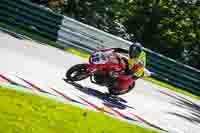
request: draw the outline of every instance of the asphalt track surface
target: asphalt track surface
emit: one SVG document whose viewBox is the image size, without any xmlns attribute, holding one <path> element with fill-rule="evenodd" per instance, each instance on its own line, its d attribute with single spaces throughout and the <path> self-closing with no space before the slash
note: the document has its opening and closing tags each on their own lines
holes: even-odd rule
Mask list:
<svg viewBox="0 0 200 133">
<path fill-rule="evenodd" d="M 90 83 L 87 79 L 76 84 L 70 83 L 66 83 L 63 79 L 67 70 L 73 65 L 79 63 L 88 62 L 84 59 L 50 46 L 36 43 L 32 41 L 16 38 L 7 34 L 0 32 L 0 61 L 1 59 L 0 68 L 0 75 L 2 79 L 4 74 L 13 75 L 21 79 L 25 80 L 25 79 L 33 82 L 39 86 L 45 88 L 48 93 L 55 93 L 55 90 L 75 100 L 74 101 L 82 103 L 84 105 L 92 108 L 98 110 L 99 105 L 110 109 L 110 114 L 115 116 L 122 117 L 125 119 L 144 125 L 155 128 L 161 131 L 181 133 L 200 133 L 200 101 L 192 99 L 189 97 L 175 92 L 141 79 L 136 82 L 136 88 L 129 93 L 121 96 L 121 100 L 109 99 L 104 97 L 104 93 L 107 92 L 107 88 Z M 48 88 L 55 88 L 54 92 Z"/>
</svg>

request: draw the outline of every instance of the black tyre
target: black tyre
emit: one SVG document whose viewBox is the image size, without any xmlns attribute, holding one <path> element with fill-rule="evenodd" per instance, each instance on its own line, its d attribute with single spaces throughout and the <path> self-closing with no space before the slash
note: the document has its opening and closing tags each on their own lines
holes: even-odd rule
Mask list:
<svg viewBox="0 0 200 133">
<path fill-rule="evenodd" d="M 119 90 L 112 87 L 109 87 L 108 90 L 111 95 L 121 95 L 129 92 L 134 88 L 135 84 L 134 84 L 130 86 L 129 87 L 127 90 L 123 91 L 117 91 Z"/>
<path fill-rule="evenodd" d="M 83 64 L 78 64 L 73 66 L 66 72 L 66 76 L 67 80 L 74 81 L 79 81 L 85 79 L 90 76 L 86 71 L 85 65 Z"/>
</svg>

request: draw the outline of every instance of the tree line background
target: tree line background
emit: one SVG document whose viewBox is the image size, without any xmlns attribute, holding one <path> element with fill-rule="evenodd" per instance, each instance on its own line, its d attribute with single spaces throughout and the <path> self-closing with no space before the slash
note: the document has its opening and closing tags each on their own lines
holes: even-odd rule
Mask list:
<svg viewBox="0 0 200 133">
<path fill-rule="evenodd" d="M 200 69 L 200 0 L 28 0 L 34 3 L 45 6 L 56 12 L 73 18 L 84 23 L 95 27 L 104 31 L 123 38 L 130 41 L 137 41 L 142 43 L 144 47 L 188 65 Z"/>
</svg>

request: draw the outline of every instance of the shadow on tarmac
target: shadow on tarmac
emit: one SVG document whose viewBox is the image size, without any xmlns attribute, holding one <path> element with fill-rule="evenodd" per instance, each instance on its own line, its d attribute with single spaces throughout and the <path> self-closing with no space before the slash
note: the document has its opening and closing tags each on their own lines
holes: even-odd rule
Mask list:
<svg viewBox="0 0 200 133">
<path fill-rule="evenodd" d="M 165 93 L 167 92 L 160 91 L 161 93 L 166 95 L 174 99 L 175 100 L 170 103 L 173 104 L 179 107 L 186 109 L 188 113 L 187 114 L 185 113 L 186 114 L 182 113 L 170 112 L 167 112 L 172 115 L 175 115 L 182 118 L 187 120 L 195 124 L 200 124 L 200 105 L 197 104 L 187 99 L 182 96 L 177 95 L 173 94 Z"/>
<path fill-rule="evenodd" d="M 122 98 L 121 98 L 117 96 L 112 96 L 107 93 L 103 93 L 95 89 L 86 87 L 76 82 L 72 82 L 65 79 L 62 79 L 69 84 L 73 85 L 75 88 L 76 89 L 77 89 L 82 92 L 88 95 L 93 96 L 103 101 L 103 104 L 110 107 L 114 108 L 123 109 L 130 108 L 134 109 L 134 108 L 125 104 L 126 103 L 128 102 Z"/>
</svg>

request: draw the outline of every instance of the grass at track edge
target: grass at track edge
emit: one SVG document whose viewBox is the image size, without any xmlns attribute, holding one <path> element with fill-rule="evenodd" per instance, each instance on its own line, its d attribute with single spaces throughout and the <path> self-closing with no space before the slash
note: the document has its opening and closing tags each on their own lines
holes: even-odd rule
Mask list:
<svg viewBox="0 0 200 133">
<path fill-rule="evenodd" d="M 128 133 L 156 133 L 155 131 L 130 124 L 122 121 L 103 114 L 102 113 L 81 109 L 72 105 L 62 103 L 54 100 L 28 93 L 23 92 L 8 88 L 4 86 L 0 86 L 0 104 L 1 108 L 0 115 L 0 132 L 3 133 L 64 133 L 62 132 L 70 133 Z"/>
<path fill-rule="evenodd" d="M 175 87 L 171 85 L 157 80 L 149 77 L 145 77 L 147 78 L 143 78 L 143 79 L 151 82 L 161 86 L 177 92 L 191 97 L 194 99 L 200 100 L 200 96 L 193 95 L 193 94 L 189 92 L 184 90 L 177 87 Z M 89 56 L 88 54 L 75 50 L 70 48 L 66 48 L 65 51 L 70 52 L 68 53 L 74 54 L 81 57 L 86 58 L 90 57 Z"/>
</svg>

